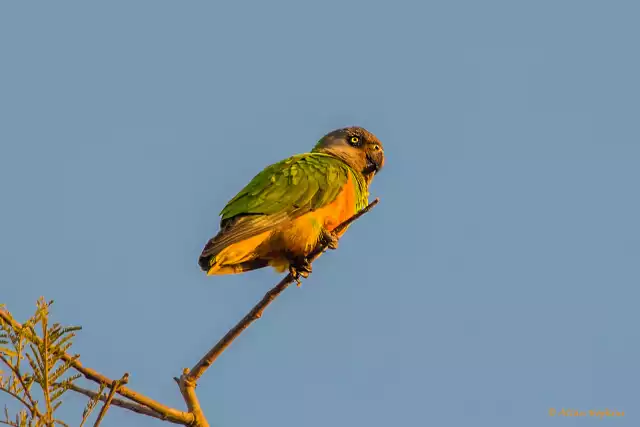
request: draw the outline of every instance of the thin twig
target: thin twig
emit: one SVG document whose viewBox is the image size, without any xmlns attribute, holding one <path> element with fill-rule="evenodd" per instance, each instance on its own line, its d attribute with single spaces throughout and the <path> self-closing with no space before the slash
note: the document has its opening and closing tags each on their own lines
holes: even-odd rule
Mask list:
<svg viewBox="0 0 640 427">
<path fill-rule="evenodd" d="M 98 392 L 93 396 L 89 396 L 91 397 L 85 408 L 83 412 L 83 416 L 79 427 L 83 427 L 91 415 L 93 411 L 97 405 L 100 397 L 103 391 L 107 387 L 103 384 L 99 384 Z M 75 384 L 70 383 L 68 387 L 69 388 Z M 105 399 L 106 401 L 106 396 Z"/>
<path fill-rule="evenodd" d="M 164 415 L 166 419 L 180 424 L 189 425 L 193 422 L 193 415 L 187 412 L 182 411 L 169 407 L 130 389 L 125 386 L 121 386 L 117 393 L 141 405 L 149 408 Z M 80 361 L 73 362 L 74 368 L 83 374 L 86 378 L 99 383 L 111 384 L 114 381 L 90 368 L 84 367 Z M 71 356 L 66 355 L 62 358 L 66 360 L 67 356 L 71 361 Z"/>
<path fill-rule="evenodd" d="M 165 416 L 167 420 L 178 424 L 189 425 L 193 424 L 194 418 L 192 414 L 169 407 L 130 389 L 125 386 L 118 388 L 118 394 Z M 57 351 L 62 360 L 69 363 L 86 378 L 100 384 L 112 384 L 113 380 L 94 370 L 85 366 L 75 357 L 63 352 Z M 15 330 L 19 330 L 23 327 L 19 322 L 15 321 L 11 315 L 4 309 L 0 309 L 0 318 L 9 324 Z M 37 345 L 42 345 L 42 340 L 34 335 L 29 338 Z"/>
<path fill-rule="evenodd" d="M 107 412 L 109 407 L 110 406 L 119 387 L 123 385 L 128 383 L 129 374 L 125 373 L 121 379 L 113 382 L 112 386 L 108 396 L 94 424 L 94 427 L 99 427 L 99 426 Z"/>
<path fill-rule="evenodd" d="M 23 347 L 24 335 L 22 334 L 18 334 L 17 337 L 17 345 L 14 345 L 14 347 L 18 356 L 16 359 L 15 364 L 15 368 L 19 371 L 20 371 L 22 358 L 20 356 L 23 352 Z M 29 390 L 24 390 L 25 393 L 29 392 Z"/>
<path fill-rule="evenodd" d="M 10 395 L 16 399 L 24 406 L 31 411 L 31 408 L 28 402 L 27 402 L 22 398 L 16 394 L 9 390 L 5 388 L 1 388 L 0 386 L 0 391 L 2 391 Z"/>
<path fill-rule="evenodd" d="M 171 422 L 178 424 L 184 424 L 184 423 L 169 419 L 162 414 L 154 411 L 145 406 L 140 405 L 136 403 L 120 399 L 114 397 L 110 404 L 115 406 L 158 419 Z M 107 400 L 107 396 L 103 394 L 99 394 L 93 391 L 78 386 L 72 383 L 68 387 L 69 389 L 93 399 L 96 399 L 104 402 Z"/>
<path fill-rule="evenodd" d="M 261 317 L 264 309 L 280 295 L 294 280 L 292 275 L 288 273 L 275 287 L 268 291 L 259 303 L 254 306 L 252 310 L 219 340 L 214 346 L 188 373 L 189 381 L 196 382 L 213 363 L 243 331 L 255 321 Z M 344 230 L 352 223 L 368 212 L 378 204 L 379 200 L 377 197 L 373 202 L 339 225 L 332 231 L 337 235 Z M 309 261 L 312 262 L 322 254 L 326 248 L 326 245 L 319 245 L 319 247 L 309 255 Z"/>
<path fill-rule="evenodd" d="M 368 212 L 380 202 L 378 197 L 367 206 L 345 221 L 337 226 L 333 231 L 336 233 L 340 233 L 345 229 L 352 223 Z"/>
</svg>

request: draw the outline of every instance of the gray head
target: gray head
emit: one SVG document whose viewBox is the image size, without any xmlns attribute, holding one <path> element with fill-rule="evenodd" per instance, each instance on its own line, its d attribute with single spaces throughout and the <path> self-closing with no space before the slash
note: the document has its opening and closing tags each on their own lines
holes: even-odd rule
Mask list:
<svg viewBox="0 0 640 427">
<path fill-rule="evenodd" d="M 324 153 L 332 155 L 342 160 L 355 170 L 361 172 L 369 184 L 376 173 L 382 169 L 385 160 L 383 147 L 381 143 L 374 134 L 361 127 L 348 127 L 332 131 L 321 138 L 312 151 Z"/>
</svg>

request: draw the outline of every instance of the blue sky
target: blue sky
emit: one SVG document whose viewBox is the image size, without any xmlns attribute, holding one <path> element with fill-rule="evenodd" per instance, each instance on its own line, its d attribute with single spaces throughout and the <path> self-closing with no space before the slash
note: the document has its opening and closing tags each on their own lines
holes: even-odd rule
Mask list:
<svg viewBox="0 0 640 427">
<path fill-rule="evenodd" d="M 327 131 L 349 125 L 365 126 L 383 141 L 388 162 L 370 190 L 382 203 L 349 230 L 337 251 L 322 257 L 301 289 L 291 288 L 208 371 L 197 390 L 211 424 L 224 427 L 276 426 L 486 426 L 595 425 L 602 420 L 549 418 L 548 408 L 617 409 L 627 413 L 615 425 L 638 425 L 637 385 L 640 380 L 639 284 L 640 76 L 638 4 L 630 1 L 443 2 L 177 2 L 173 1 L 4 3 L 0 7 L 0 194 L 0 298 L 20 319 L 30 314 L 39 295 L 55 301 L 55 319 L 84 327 L 74 347 L 86 364 L 114 378 L 130 371 L 132 388 L 173 406 L 184 407 L 172 377 L 198 360 L 280 277 L 270 270 L 208 279 L 195 263 L 204 243 L 217 231 L 219 211 L 263 166 L 308 149 Z M 113 408 L 103 426 L 155 426 L 161 423 Z M 78 422 L 82 398 L 72 395 L 63 414 L 71 424 Z"/>
</svg>

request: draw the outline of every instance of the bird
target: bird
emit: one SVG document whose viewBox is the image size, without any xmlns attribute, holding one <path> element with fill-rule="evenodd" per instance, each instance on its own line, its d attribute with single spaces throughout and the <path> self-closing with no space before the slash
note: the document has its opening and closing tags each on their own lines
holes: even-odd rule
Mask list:
<svg viewBox="0 0 640 427">
<path fill-rule="evenodd" d="M 198 261 L 200 268 L 210 276 L 236 274 L 271 266 L 279 274 L 288 271 L 299 284 L 299 277 L 307 278 L 312 269 L 308 256 L 321 244 L 331 249 L 337 249 L 338 240 L 348 227 L 336 233 L 333 229 L 368 205 L 369 187 L 377 173 L 383 168 L 385 161 L 383 145 L 375 135 L 362 127 L 352 126 L 334 130 L 321 137 L 310 152 L 294 155 L 269 166 L 259 173 L 222 208 L 219 232 L 206 243 Z"/>
</svg>

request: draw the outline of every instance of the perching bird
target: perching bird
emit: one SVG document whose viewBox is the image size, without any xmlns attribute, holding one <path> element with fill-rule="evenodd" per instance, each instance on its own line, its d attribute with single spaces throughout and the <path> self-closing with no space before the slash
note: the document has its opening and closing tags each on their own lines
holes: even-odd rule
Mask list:
<svg viewBox="0 0 640 427">
<path fill-rule="evenodd" d="M 221 213 L 220 232 L 207 242 L 199 259 L 199 266 L 209 275 L 222 275 L 240 273 L 272 265 L 279 273 L 288 270 L 297 281 L 299 276 L 307 277 L 312 268 L 307 257 L 320 242 L 335 250 L 339 236 L 332 230 L 368 204 L 368 188 L 374 176 L 384 166 L 384 153 L 382 145 L 375 135 L 360 127 L 350 127 L 332 131 L 320 139 L 311 152 L 293 156 L 269 166 L 253 178 L 251 182 L 226 204 Z"/>
</svg>

